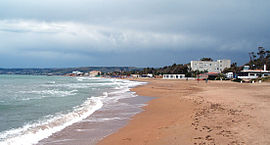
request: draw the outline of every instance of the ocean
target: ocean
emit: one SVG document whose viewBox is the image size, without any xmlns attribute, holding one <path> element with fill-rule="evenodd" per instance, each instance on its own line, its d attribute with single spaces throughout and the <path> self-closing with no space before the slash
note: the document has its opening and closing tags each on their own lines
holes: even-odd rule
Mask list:
<svg viewBox="0 0 270 145">
<path fill-rule="evenodd" d="M 134 92 L 130 92 L 130 88 L 144 84 L 143 82 L 115 79 L 101 78 L 79 77 L 49 76 L 6 75 L 0 75 L 0 145 L 17 145 L 46 144 L 50 144 L 57 141 L 57 139 L 48 140 L 40 143 L 40 141 L 45 139 L 52 135 L 62 131 L 64 129 L 74 124 L 86 121 L 97 123 L 103 123 L 110 120 L 127 120 L 133 115 L 141 111 L 143 111 L 139 108 L 145 104 L 142 103 L 148 100 L 138 101 L 140 102 L 124 100 L 137 97 Z M 117 129 L 117 127 L 109 127 L 108 129 L 103 127 L 102 133 L 95 137 L 92 142 L 93 144 L 101 138 L 111 133 Z M 108 113 L 104 115 L 106 111 L 116 110 L 115 113 Z M 126 110 L 126 113 L 121 115 L 117 112 Z M 94 125 L 93 129 L 100 130 Z M 97 113 L 98 110 L 104 113 Z M 77 131 L 81 133 L 82 129 Z M 96 134 L 95 130 L 92 134 Z M 60 139 L 63 141 L 66 139 Z"/>
</svg>

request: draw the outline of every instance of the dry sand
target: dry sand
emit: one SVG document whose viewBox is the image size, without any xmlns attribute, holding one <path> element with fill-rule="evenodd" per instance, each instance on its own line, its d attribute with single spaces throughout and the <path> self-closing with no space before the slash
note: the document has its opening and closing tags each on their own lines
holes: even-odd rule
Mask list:
<svg viewBox="0 0 270 145">
<path fill-rule="evenodd" d="M 172 80 L 148 79 L 149 84 L 144 86 L 140 86 L 133 89 L 138 95 L 158 97 L 150 102 L 148 106 L 144 107 L 145 111 L 134 116 L 128 125 L 99 142 L 99 145 L 162 145 L 205 144 L 270 144 L 270 83 L 254 84 L 243 84 L 230 82 L 210 81 L 206 84 L 205 82 Z"/>
</svg>

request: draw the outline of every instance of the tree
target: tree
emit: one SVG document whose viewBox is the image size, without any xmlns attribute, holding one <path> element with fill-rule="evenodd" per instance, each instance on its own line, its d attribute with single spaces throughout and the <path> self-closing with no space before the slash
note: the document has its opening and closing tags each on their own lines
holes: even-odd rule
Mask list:
<svg viewBox="0 0 270 145">
<path fill-rule="evenodd" d="M 262 61 L 265 57 L 265 53 L 266 54 L 265 48 L 261 47 L 258 47 L 258 51 L 257 55 L 259 55 L 259 57 Z"/>
<path fill-rule="evenodd" d="M 233 63 L 232 63 L 230 68 L 225 68 L 223 71 L 223 73 L 234 72 L 235 73 L 239 73 L 242 69 L 242 67 L 238 66 L 240 67 L 238 67 L 236 62 L 235 62 Z"/>
<path fill-rule="evenodd" d="M 258 47 L 258 51 L 257 53 L 251 52 L 248 54 L 250 55 L 250 59 L 249 63 L 246 64 L 249 65 L 251 69 L 263 69 L 263 66 L 266 65 L 268 66 L 266 67 L 270 67 L 270 51 L 263 47 Z"/>
<path fill-rule="evenodd" d="M 213 59 L 211 58 L 204 58 L 206 57 L 199 59 L 202 61 L 213 61 Z"/>
</svg>

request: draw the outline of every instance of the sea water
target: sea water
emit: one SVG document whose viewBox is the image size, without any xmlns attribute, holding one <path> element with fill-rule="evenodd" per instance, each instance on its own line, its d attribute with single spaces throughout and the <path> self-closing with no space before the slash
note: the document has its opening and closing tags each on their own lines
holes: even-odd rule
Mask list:
<svg viewBox="0 0 270 145">
<path fill-rule="evenodd" d="M 120 99 L 134 97 L 134 94 L 128 90 L 132 87 L 143 84 L 144 83 L 125 80 L 100 78 L 80 77 L 48 76 L 36 76 L 14 75 L 0 75 L 0 145 L 11 144 L 9 145 L 23 144 L 28 145 L 37 143 L 41 140 L 48 137 L 53 134 L 62 130 L 67 127 L 88 117 L 96 111 L 102 108 L 106 104 L 112 104 Z"/>
</svg>

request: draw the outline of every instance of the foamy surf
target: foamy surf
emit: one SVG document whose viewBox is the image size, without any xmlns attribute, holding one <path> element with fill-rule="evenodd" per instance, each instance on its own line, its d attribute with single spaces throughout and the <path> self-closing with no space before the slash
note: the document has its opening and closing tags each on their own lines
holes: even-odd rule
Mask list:
<svg viewBox="0 0 270 145">
<path fill-rule="evenodd" d="M 63 97 L 72 95 L 76 95 L 76 92 L 79 91 L 75 89 L 70 91 L 63 91 L 57 90 L 51 89 L 53 90 L 49 90 L 35 91 L 20 91 L 20 93 L 29 94 L 39 94 L 43 96 L 50 95 L 55 95 L 53 96 L 57 95 L 59 97 Z"/>
<path fill-rule="evenodd" d="M 54 133 L 60 131 L 66 127 L 71 125 L 84 119 L 89 116 L 97 110 L 101 108 L 103 105 L 101 99 L 107 96 L 103 96 L 101 97 L 92 97 L 85 101 L 81 106 L 75 107 L 74 111 L 70 112 L 70 113 L 58 115 L 50 119 L 38 122 L 32 124 L 28 124 L 22 127 L 17 129 L 13 129 L 0 134 L 0 139 L 4 139 L 4 140 L 0 142 L 0 145 L 30 145 L 38 143 L 41 140 L 48 137 Z"/>
<path fill-rule="evenodd" d="M 33 86 L 29 83 L 27 87 L 18 84 L 9 84 L 14 88 L 15 88 L 18 96 L 14 97 L 14 101 L 19 105 L 27 103 L 43 103 L 45 101 L 52 101 L 50 100 L 61 102 L 64 100 L 63 104 L 75 101 L 76 100 L 81 100 L 85 102 L 80 102 L 67 110 L 61 110 L 57 112 L 49 113 L 55 115 L 43 115 L 36 119 L 32 119 L 26 124 L 19 125 L 20 127 L 11 127 L 15 129 L 7 129 L 1 132 L 0 133 L 0 145 L 27 145 L 36 144 L 43 139 L 47 138 L 53 134 L 62 130 L 68 126 L 81 121 L 90 116 L 97 110 L 98 110 L 104 106 L 104 104 L 109 104 L 114 102 L 118 102 L 119 99 L 135 97 L 134 93 L 130 92 L 130 88 L 135 86 L 144 84 L 144 83 L 125 80 L 88 78 L 63 78 L 65 77 L 53 78 L 58 80 L 49 82 L 46 80 L 52 77 L 42 79 L 36 81 L 38 86 Z M 124 119 L 122 118 L 109 117 L 92 121 L 99 122 Z M 60 106 L 56 103 L 47 107 L 54 107 Z M 0 89 L 5 90 L 10 88 L 0 88 Z M 34 77 L 29 79 L 40 79 Z M 45 80 L 44 84 L 39 82 Z M 5 123 L 1 123 L 2 127 L 3 127 Z M 102 95 L 103 96 L 95 97 L 94 96 Z M 7 100 L 8 102 L 12 102 L 12 100 Z M 2 101 L 4 105 L 6 101 Z M 32 108 L 36 110 L 40 108 Z M 73 111 L 66 112 L 71 109 Z M 14 91 L 10 91 L 6 93 L 13 92 Z M 91 98 L 85 99 L 90 96 Z M 12 105 L 11 103 L 6 105 Z"/>
</svg>

